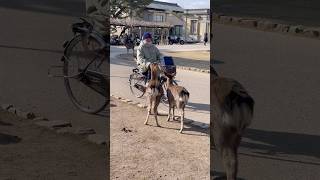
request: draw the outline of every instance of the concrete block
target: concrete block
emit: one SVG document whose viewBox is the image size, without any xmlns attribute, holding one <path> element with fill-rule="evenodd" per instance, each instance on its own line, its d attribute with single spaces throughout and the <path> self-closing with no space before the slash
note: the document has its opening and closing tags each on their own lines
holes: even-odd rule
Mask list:
<svg viewBox="0 0 320 180">
<path fill-rule="evenodd" d="M 54 129 L 66 127 L 72 127 L 72 124 L 70 122 L 58 120 L 53 120 L 55 121 L 41 121 L 35 122 L 35 124 L 40 126 L 52 129 Z"/>
<path fill-rule="evenodd" d="M 35 118 L 35 114 L 31 112 L 25 112 L 21 110 L 17 109 L 16 108 L 15 114 L 20 117 L 26 119 L 34 119 Z"/>
<path fill-rule="evenodd" d="M 14 106 L 11 104 L 1 104 L 1 108 L 4 110 L 8 110 L 10 108 Z"/>
<path fill-rule="evenodd" d="M 276 23 L 269 21 L 258 21 L 257 24 L 257 28 L 261 30 L 270 31 L 272 31 L 277 25 Z"/>
<path fill-rule="evenodd" d="M 251 19 L 241 19 L 240 24 L 241 25 L 246 27 L 250 27 L 253 28 L 257 27 L 257 20 Z"/>
</svg>

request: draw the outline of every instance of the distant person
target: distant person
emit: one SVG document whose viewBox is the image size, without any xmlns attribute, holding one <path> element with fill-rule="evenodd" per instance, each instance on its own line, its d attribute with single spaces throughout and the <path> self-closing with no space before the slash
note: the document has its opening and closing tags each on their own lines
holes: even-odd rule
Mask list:
<svg viewBox="0 0 320 180">
<path fill-rule="evenodd" d="M 146 83 L 150 78 L 150 74 L 149 65 L 152 63 L 161 61 L 160 60 L 160 52 L 158 48 L 152 43 L 152 37 L 151 33 L 147 32 L 145 32 L 143 36 L 143 39 L 140 44 L 137 50 L 137 63 L 138 67 L 142 73 L 142 74 L 146 76 Z"/>
<path fill-rule="evenodd" d="M 206 45 L 208 41 L 208 33 L 205 33 L 204 36 L 204 44 L 206 47 Z"/>
</svg>

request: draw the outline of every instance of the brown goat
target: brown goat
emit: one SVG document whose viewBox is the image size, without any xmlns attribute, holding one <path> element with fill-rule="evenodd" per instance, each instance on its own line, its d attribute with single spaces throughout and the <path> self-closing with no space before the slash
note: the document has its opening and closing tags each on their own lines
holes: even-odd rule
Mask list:
<svg viewBox="0 0 320 180">
<path fill-rule="evenodd" d="M 226 171 L 227 180 L 236 180 L 238 167 L 238 162 L 237 153 L 240 142 L 245 129 L 250 125 L 253 116 L 254 102 L 253 98 L 252 98 L 240 83 L 232 79 L 218 77 L 218 75 L 212 67 L 211 72 L 213 77 L 211 77 L 211 104 L 213 116 L 211 126 L 211 138 L 213 142 L 221 154 L 224 167 Z"/>
<path fill-rule="evenodd" d="M 156 63 L 152 63 L 150 64 L 151 78 L 146 87 L 147 99 L 148 107 L 148 111 L 146 119 L 144 124 L 146 125 L 148 124 L 148 120 L 151 113 L 151 110 L 153 110 L 157 126 L 159 126 L 157 117 L 158 113 L 158 107 L 160 103 L 161 98 L 163 95 L 164 94 L 163 89 L 160 83 L 159 77 L 160 73 L 160 69 L 158 64 Z"/>
<path fill-rule="evenodd" d="M 179 112 L 180 114 L 180 120 L 181 122 L 180 131 L 178 132 L 182 133 L 183 129 L 184 117 L 184 110 L 187 103 L 190 95 L 189 93 L 184 87 L 176 85 L 173 84 L 173 77 L 167 76 L 167 94 L 169 105 L 169 109 L 167 121 L 169 121 L 171 117 L 171 111 L 172 109 L 173 113 L 172 115 L 174 120 L 175 115 L 174 112 L 176 107 Z"/>
</svg>

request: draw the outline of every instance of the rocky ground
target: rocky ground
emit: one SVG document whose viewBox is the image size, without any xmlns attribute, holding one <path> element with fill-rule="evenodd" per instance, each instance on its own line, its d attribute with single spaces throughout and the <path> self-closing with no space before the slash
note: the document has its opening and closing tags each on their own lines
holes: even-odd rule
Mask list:
<svg viewBox="0 0 320 180">
<path fill-rule="evenodd" d="M 64 180 L 85 180 L 92 179 L 103 180 L 107 177 L 106 170 L 106 146 L 94 144 L 79 136 L 68 134 L 58 134 L 53 131 L 34 125 L 31 120 L 23 119 L 3 110 L 0 110 L 0 179 L 3 180 Z"/>
</svg>

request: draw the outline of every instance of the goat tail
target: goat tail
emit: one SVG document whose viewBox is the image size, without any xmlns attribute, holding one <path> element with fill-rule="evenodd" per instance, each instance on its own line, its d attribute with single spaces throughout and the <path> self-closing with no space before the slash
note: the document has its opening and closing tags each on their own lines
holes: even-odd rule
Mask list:
<svg viewBox="0 0 320 180">
<path fill-rule="evenodd" d="M 223 115 L 223 118 L 222 116 L 224 126 L 236 128 L 238 133 L 241 135 L 245 128 L 250 125 L 253 117 L 253 110 L 254 102 L 252 98 L 250 97 L 246 97 L 245 99 L 241 99 L 241 101 L 236 102 L 232 102 L 236 104 L 234 104 L 231 112 L 226 111 Z"/>
<path fill-rule="evenodd" d="M 180 102 L 184 102 L 186 104 L 187 103 L 189 99 L 190 94 L 185 88 L 180 92 L 179 96 L 179 100 Z"/>
<path fill-rule="evenodd" d="M 159 94 L 159 89 L 157 88 L 152 88 L 152 96 L 158 96 Z"/>
</svg>

